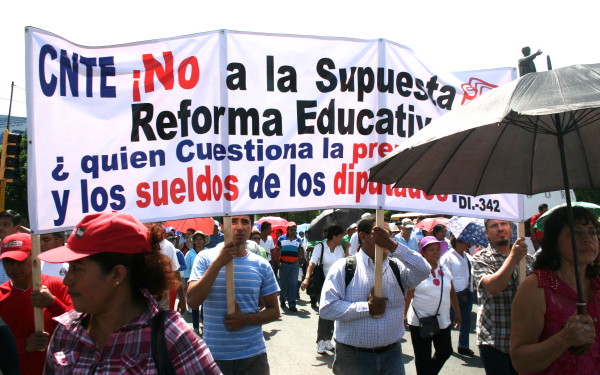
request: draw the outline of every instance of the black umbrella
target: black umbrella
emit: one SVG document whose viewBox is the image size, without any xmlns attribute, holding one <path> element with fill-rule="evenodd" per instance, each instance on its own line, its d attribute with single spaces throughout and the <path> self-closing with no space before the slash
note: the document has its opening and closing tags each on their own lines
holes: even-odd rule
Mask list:
<svg viewBox="0 0 600 375">
<path fill-rule="evenodd" d="M 497 193 L 515 193 L 530 194 L 563 189 L 600 187 L 600 175 L 597 171 L 600 159 L 600 64 L 570 66 L 550 71 L 529 74 L 482 95 L 471 102 L 437 119 L 371 168 L 369 181 L 381 182 L 399 187 L 418 188 L 430 194 L 457 194 L 477 195 Z M 586 311 L 583 299 L 575 240 L 572 235 L 572 242 L 577 279 L 578 312 Z M 566 194 L 571 233 L 574 233 L 570 194 Z M 427 173 L 423 173 L 423 165 L 427 166 Z"/>
<path fill-rule="evenodd" d="M 310 226 L 306 233 L 307 239 L 310 241 L 318 241 L 324 239 L 323 232 L 324 230 L 334 225 L 337 225 L 341 227 L 345 230 L 346 228 L 360 219 L 364 211 L 359 209 L 340 208 L 342 209 L 329 209 L 325 210 L 314 219 L 311 221 Z"/>
</svg>

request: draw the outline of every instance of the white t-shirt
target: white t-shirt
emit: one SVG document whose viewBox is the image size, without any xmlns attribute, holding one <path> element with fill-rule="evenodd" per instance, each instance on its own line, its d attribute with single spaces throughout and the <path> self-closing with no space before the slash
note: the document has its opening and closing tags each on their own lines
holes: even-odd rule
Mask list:
<svg viewBox="0 0 600 375">
<path fill-rule="evenodd" d="M 442 266 L 443 282 L 443 293 L 440 305 L 441 285 L 440 265 L 434 271 L 436 279 L 440 281 L 440 285 L 435 285 L 432 273 L 429 274 L 428 278 L 419 283 L 414 291 L 414 295 L 407 313 L 407 319 L 410 325 L 415 326 L 420 326 L 419 321 L 414 311 L 415 308 L 420 318 L 435 315 L 439 303 L 438 320 L 440 329 L 445 329 L 451 324 L 450 317 L 450 298 L 452 275 L 446 267 Z"/>
<path fill-rule="evenodd" d="M 267 237 L 266 241 L 263 241 L 261 237 L 260 243 L 259 245 L 264 249 L 267 254 L 267 258 L 270 262 L 271 260 L 271 250 L 276 247 L 275 246 L 273 240 L 271 236 L 267 236 Z"/>
<path fill-rule="evenodd" d="M 462 257 L 455 249 L 450 249 L 440 258 L 440 263 L 449 270 L 453 277 L 453 282 L 455 289 L 457 292 L 465 290 L 468 286 L 470 291 L 473 291 L 472 285 L 473 277 L 471 275 L 468 262 L 471 261 L 471 256 L 464 252 Z M 469 285 L 469 280 L 471 281 L 471 285 Z"/>
<path fill-rule="evenodd" d="M 47 275 L 59 277 L 64 279 L 69 269 L 69 263 L 52 263 L 41 261 L 41 273 Z"/>
<path fill-rule="evenodd" d="M 179 263 L 176 253 L 176 250 L 173 244 L 165 239 L 163 239 L 160 244 L 161 250 L 161 252 L 165 255 L 171 260 L 172 264 L 172 270 L 174 271 L 178 271 L 180 266 Z"/>
<path fill-rule="evenodd" d="M 348 252 L 348 255 L 353 256 L 351 255 L 355 255 L 359 246 L 359 244 L 358 231 L 357 231 L 353 233 L 350 239 L 350 244 Z"/>
<path fill-rule="evenodd" d="M 325 252 L 323 255 L 323 270 L 326 277 L 330 268 L 336 261 L 345 257 L 345 253 L 341 245 L 336 246 L 332 254 L 330 250 L 325 241 L 319 243 L 314 247 L 310 261 L 310 263 L 314 263 L 316 265 L 320 263 L 321 254 L 324 248 Z"/>
</svg>

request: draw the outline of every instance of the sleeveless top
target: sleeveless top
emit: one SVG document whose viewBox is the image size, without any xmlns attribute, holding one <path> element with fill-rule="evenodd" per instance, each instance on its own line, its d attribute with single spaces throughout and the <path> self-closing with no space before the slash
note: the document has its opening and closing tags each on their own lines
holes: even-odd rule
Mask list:
<svg viewBox="0 0 600 375">
<path fill-rule="evenodd" d="M 544 318 L 544 327 L 537 342 L 543 341 L 559 332 L 567 321 L 576 311 L 577 293 L 557 276 L 555 272 L 548 270 L 537 270 L 533 272 L 538 278 L 538 287 L 544 289 L 546 305 L 546 312 Z M 600 277 L 592 278 L 593 298 L 587 305 L 588 315 L 593 319 L 596 333 L 596 340 L 584 355 L 576 355 L 567 350 L 544 370 L 534 374 L 598 374 L 600 370 Z"/>
</svg>

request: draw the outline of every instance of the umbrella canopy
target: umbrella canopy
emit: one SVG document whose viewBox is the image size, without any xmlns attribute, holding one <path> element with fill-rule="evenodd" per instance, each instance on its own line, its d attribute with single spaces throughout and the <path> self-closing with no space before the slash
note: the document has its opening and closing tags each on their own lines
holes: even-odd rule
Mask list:
<svg viewBox="0 0 600 375">
<path fill-rule="evenodd" d="M 453 216 L 447 223 L 447 227 L 454 235 L 458 240 L 471 243 L 483 247 L 487 247 L 489 244 L 485 230 L 484 220 L 477 218 Z M 511 245 L 517 240 L 517 227 L 515 223 L 511 223 L 512 233 L 510 240 Z"/>
<path fill-rule="evenodd" d="M 286 219 L 279 217 L 271 216 L 267 216 L 259 219 L 257 222 L 260 226 L 263 222 L 267 221 L 272 224 L 272 228 L 279 227 L 287 228 L 288 221 Z"/>
<path fill-rule="evenodd" d="M 442 217 L 436 217 L 432 218 L 425 218 L 415 225 L 415 228 L 420 228 L 429 232 L 431 232 L 436 225 L 440 224 L 446 226 L 447 222 L 448 224 L 449 219 Z"/>
<path fill-rule="evenodd" d="M 204 218 L 195 218 L 176 220 L 166 221 L 164 224 L 165 227 L 172 227 L 176 230 L 180 232 L 185 233 L 188 229 L 192 228 L 196 231 L 201 231 L 207 234 L 212 234 L 214 230 L 214 220 L 210 217 L 206 217 Z"/>
<path fill-rule="evenodd" d="M 355 209 L 344 208 L 340 209 L 329 209 L 325 210 L 310 222 L 310 227 L 306 233 L 306 238 L 310 241 L 317 241 L 323 239 L 323 231 L 328 228 L 334 225 L 337 225 L 343 228 L 344 230 L 353 223 L 360 219 L 364 211 L 360 209 Z"/>
<path fill-rule="evenodd" d="M 486 236 L 485 231 L 484 223 L 483 219 L 479 219 L 475 218 L 454 216 L 447 222 L 447 227 L 458 240 L 478 245 L 483 247 L 487 247 L 489 243 Z"/>
<path fill-rule="evenodd" d="M 565 202 L 564 204 L 558 205 L 550 209 L 545 213 L 538 218 L 534 226 L 537 229 L 543 231 L 545 222 L 552 213 L 557 209 L 566 206 Z M 592 203 L 586 202 L 575 202 L 571 205 L 576 206 L 583 207 L 595 213 L 596 216 L 600 216 L 600 206 Z"/>
<path fill-rule="evenodd" d="M 456 194 L 477 195 L 499 193 L 513 193 L 532 194 L 565 189 L 564 175 L 556 172 L 561 165 L 559 147 L 568 155 L 567 166 L 570 188 L 600 188 L 600 175 L 595 169 L 600 163 L 600 64 L 571 66 L 551 71 L 531 73 L 493 90 L 433 121 L 426 127 L 401 145 L 370 169 L 370 180 L 400 187 L 418 188 L 430 194 Z M 558 146 L 561 138 L 564 146 Z"/>
<path fill-rule="evenodd" d="M 512 193 L 533 194 L 549 191 L 576 188 L 600 188 L 600 173 L 595 169 L 600 162 L 600 64 L 570 66 L 550 71 L 527 74 L 512 82 L 487 92 L 463 106 L 433 121 L 423 130 L 405 142 L 370 169 L 370 181 L 392 184 L 396 187 L 409 187 L 421 189 L 429 194 L 458 194 L 477 195 L 499 193 Z M 578 257 L 574 236 L 572 242 L 578 293 L 578 306 L 584 304 L 578 266 Z M 574 222 L 570 210 L 569 224 L 574 234 Z M 566 194 L 567 208 L 571 206 L 570 194 Z M 423 171 L 422 165 L 427 165 L 427 172 Z"/>
</svg>

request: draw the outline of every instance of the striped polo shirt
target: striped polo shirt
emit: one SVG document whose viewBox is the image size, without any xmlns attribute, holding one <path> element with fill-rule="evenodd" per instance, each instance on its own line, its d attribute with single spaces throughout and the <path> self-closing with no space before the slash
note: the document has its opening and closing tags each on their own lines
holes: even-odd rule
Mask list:
<svg viewBox="0 0 600 375">
<path fill-rule="evenodd" d="M 266 352 L 266 345 L 260 325 L 247 325 L 236 331 L 229 331 L 224 324 L 224 319 L 227 312 L 226 289 L 226 267 L 222 267 L 212 286 L 209 294 L 203 302 L 204 316 L 204 340 L 208 346 L 214 358 L 220 360 L 233 360 L 253 357 Z M 235 299 L 243 313 L 252 314 L 260 311 L 258 304 L 259 298 L 268 295 L 279 292 L 279 287 L 271 266 L 266 259 L 248 251 L 247 256 L 234 258 L 233 263 L 235 279 Z M 219 253 L 220 249 L 215 248 L 200 252 L 196 257 L 190 277 L 190 281 L 199 280 Z"/>
<path fill-rule="evenodd" d="M 287 234 L 280 236 L 277 242 L 277 246 L 280 250 L 281 254 L 280 256 L 280 260 L 286 262 L 294 262 L 298 261 L 298 251 L 302 246 L 302 240 L 297 236 L 293 239 L 289 239 Z"/>
</svg>

